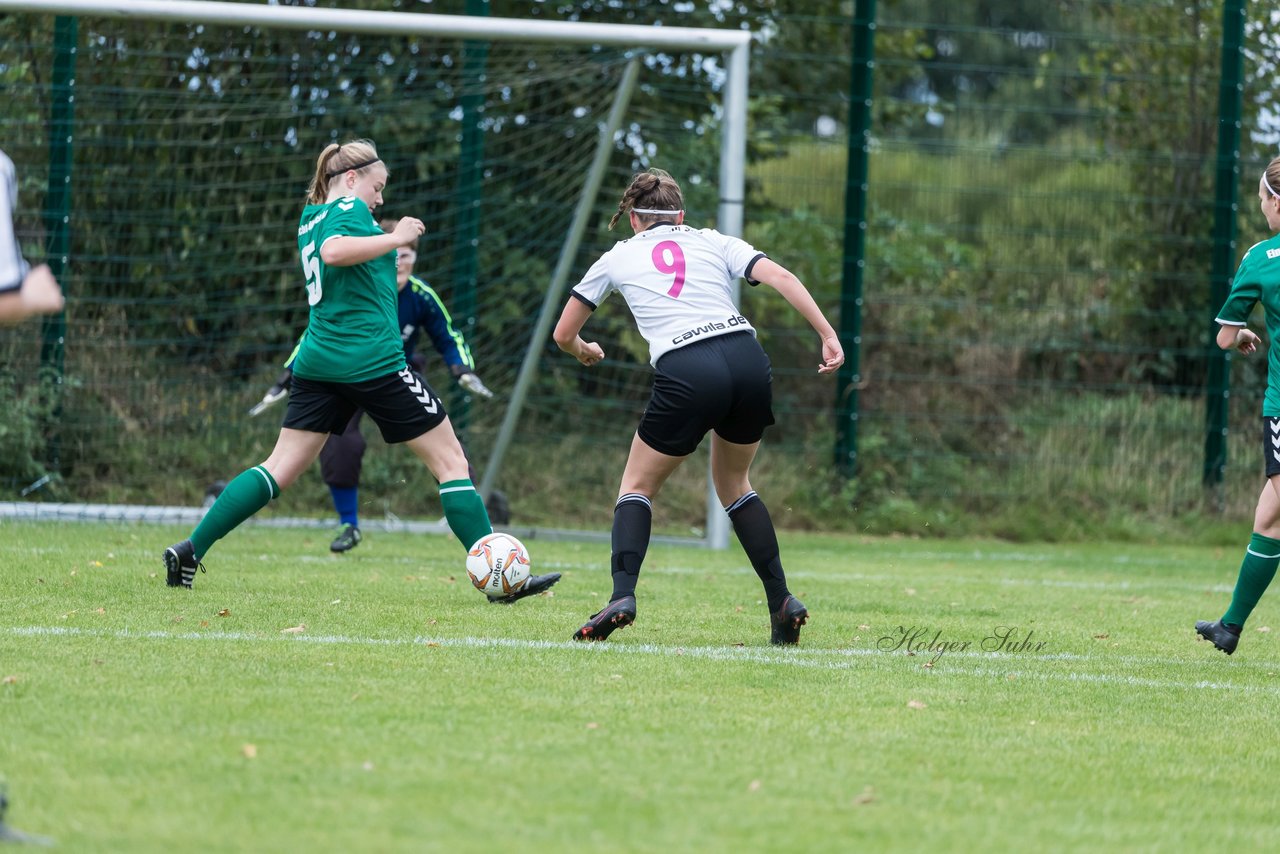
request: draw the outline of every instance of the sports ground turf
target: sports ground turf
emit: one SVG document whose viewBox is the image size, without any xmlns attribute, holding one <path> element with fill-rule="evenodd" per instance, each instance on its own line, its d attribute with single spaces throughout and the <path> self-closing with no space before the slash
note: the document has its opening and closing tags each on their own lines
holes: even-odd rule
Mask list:
<svg viewBox="0 0 1280 854">
<path fill-rule="evenodd" d="M 329 532 L 245 527 L 217 545 L 193 591 L 166 588 L 158 553 L 186 531 L 166 527 L 2 523 L 0 527 L 0 778 L 8 782 L 11 826 L 52 837 L 66 851 L 674 851 L 1278 850 L 1280 838 L 1274 771 L 1280 766 L 1280 595 L 1264 598 L 1233 658 L 1195 640 L 1192 622 L 1221 615 L 1239 562 L 1235 550 L 1139 545 L 1029 545 L 783 535 L 783 555 L 793 588 L 814 614 L 798 649 L 771 648 L 758 582 L 741 553 L 655 546 L 640 578 L 638 623 L 596 646 L 570 643 L 569 634 L 608 596 L 606 545 L 530 541 L 535 570 L 565 573 L 553 595 L 492 607 L 467 584 L 457 543 L 448 537 L 370 532 L 362 546 L 343 557 L 326 553 Z"/>
</svg>

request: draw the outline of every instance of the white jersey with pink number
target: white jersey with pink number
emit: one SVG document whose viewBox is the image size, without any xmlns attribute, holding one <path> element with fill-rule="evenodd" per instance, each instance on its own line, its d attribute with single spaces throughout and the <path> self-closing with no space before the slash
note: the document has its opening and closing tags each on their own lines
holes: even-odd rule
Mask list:
<svg viewBox="0 0 1280 854">
<path fill-rule="evenodd" d="M 682 225 L 659 225 L 621 242 L 603 255 L 570 293 L 594 310 L 614 290 L 621 292 L 650 348 L 651 365 L 672 349 L 726 333 L 755 330 L 732 302 L 732 282 L 741 276 L 754 285 L 750 272 L 756 261 L 765 256 L 743 240 L 708 229 L 696 229 Z"/>
</svg>

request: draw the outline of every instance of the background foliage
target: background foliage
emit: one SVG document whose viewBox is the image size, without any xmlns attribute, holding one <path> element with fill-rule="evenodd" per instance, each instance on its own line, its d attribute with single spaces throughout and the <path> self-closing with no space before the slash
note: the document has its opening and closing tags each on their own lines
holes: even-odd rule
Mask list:
<svg viewBox="0 0 1280 854">
<path fill-rule="evenodd" d="M 1245 518 L 1253 488 L 1206 497 L 1200 485 L 1205 354 L 1214 311 L 1208 296 L 1221 8 L 1212 2 L 881 2 L 879 8 L 863 338 L 859 478 L 846 484 L 830 476 L 834 387 L 813 373 L 817 342 L 777 295 L 744 288 L 743 303 L 773 359 L 779 424 L 769 435 L 756 480 L 785 525 L 1052 538 L 1186 528 L 1207 509 Z M 454 301 L 463 89 L 466 46 L 441 40 L 84 19 L 79 24 L 67 385 L 57 410 L 33 388 L 39 348 L 31 327 L 0 333 L 0 404 L 22 415 L 3 439 L 0 486 L 11 497 L 49 467 L 47 439 L 58 436 L 62 457 L 45 497 L 182 503 L 267 453 L 277 425 L 245 418 L 305 322 L 290 231 L 315 154 L 329 137 L 373 136 L 393 169 L 387 212 L 421 214 L 430 226 L 419 269 Z M 850 2 L 491 2 L 492 16 L 752 29 L 747 238 L 798 273 L 827 307 L 838 303 L 842 257 L 852 6 Z M 559 247 L 593 132 L 626 57 L 620 53 L 492 46 L 485 85 L 478 307 L 464 321 L 487 383 L 508 389 Z M 523 522 L 604 524 L 629 434 L 647 394 L 647 357 L 620 300 L 610 301 L 588 327 L 612 356 L 606 368 L 586 372 L 550 348 L 503 484 Z M 632 170 L 657 164 L 683 178 L 691 221 L 714 225 L 717 196 L 719 58 L 650 52 L 575 274 L 618 237 L 602 228 Z M 41 15 L 0 16 L 0 133 L 21 171 L 25 245 L 41 255 L 53 18 Z M 1256 15 L 1247 36 L 1240 250 L 1266 235 L 1251 203 L 1258 172 L 1274 147 L 1274 41 Z M 398 453 L 370 453 L 364 490 L 373 512 L 433 513 L 431 481 Z M 1266 367 L 1260 359 L 1236 364 L 1229 481 L 1256 476 L 1254 421 Z M 676 529 L 701 516 L 702 469 L 683 471 L 659 504 L 659 525 Z M 498 414 L 455 394 L 449 404 L 481 462 Z M 474 2 L 369 2 L 342 7 L 463 15 Z M 325 506 L 317 477 L 289 497 L 288 513 Z"/>
</svg>

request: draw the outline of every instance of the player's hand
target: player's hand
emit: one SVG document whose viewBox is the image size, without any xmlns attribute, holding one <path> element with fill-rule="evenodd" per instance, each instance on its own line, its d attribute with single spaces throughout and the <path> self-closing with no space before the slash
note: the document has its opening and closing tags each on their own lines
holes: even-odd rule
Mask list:
<svg viewBox="0 0 1280 854">
<path fill-rule="evenodd" d="M 476 373 L 472 372 L 464 372 L 457 377 L 458 384 L 469 393 L 485 398 L 493 398 L 494 394 L 490 389 L 486 387 Z"/>
<path fill-rule="evenodd" d="M 276 403 L 288 396 L 288 389 L 284 386 L 280 384 L 275 384 L 269 388 L 263 398 L 248 411 L 249 416 L 254 417 L 258 416 Z"/>
<path fill-rule="evenodd" d="M 819 374 L 827 374 L 836 371 L 845 361 L 843 349 L 838 338 L 833 336 L 822 339 L 823 362 L 818 367 Z"/>
<path fill-rule="evenodd" d="M 603 350 L 599 344 L 595 342 L 587 342 L 583 341 L 579 345 L 577 349 L 576 357 L 581 364 L 585 366 L 592 366 L 598 363 L 604 359 L 605 355 Z"/>
<path fill-rule="evenodd" d="M 413 217 L 405 217 L 400 219 L 393 233 L 400 245 L 408 245 L 417 240 L 425 231 L 425 226 L 421 220 Z"/>
<path fill-rule="evenodd" d="M 1237 334 L 1235 342 L 1235 349 L 1243 355 L 1249 355 L 1256 351 L 1261 339 L 1257 334 L 1246 328 L 1242 328 Z"/>
</svg>

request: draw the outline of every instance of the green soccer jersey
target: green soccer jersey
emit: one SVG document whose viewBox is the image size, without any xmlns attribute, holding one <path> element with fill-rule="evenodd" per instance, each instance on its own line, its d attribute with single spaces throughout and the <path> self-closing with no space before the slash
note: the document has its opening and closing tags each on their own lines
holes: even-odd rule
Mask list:
<svg viewBox="0 0 1280 854">
<path fill-rule="evenodd" d="M 338 235 L 357 237 L 383 234 L 364 201 L 350 196 L 326 204 L 308 205 L 303 211 L 298 232 L 298 243 L 310 310 L 308 325 L 290 364 L 296 376 L 317 381 L 360 382 L 397 372 L 405 367 L 405 357 L 398 326 L 395 251 L 353 266 L 328 266 L 320 259 L 320 250 L 325 240 Z"/>
<path fill-rule="evenodd" d="M 1262 302 L 1269 345 L 1268 360 L 1268 380 L 1263 406 L 1263 415 L 1267 417 L 1280 417 L 1280 235 L 1254 245 L 1244 256 L 1236 272 L 1229 295 L 1217 317 L 1219 323 L 1230 326 L 1245 326 L 1256 303 Z"/>
</svg>

